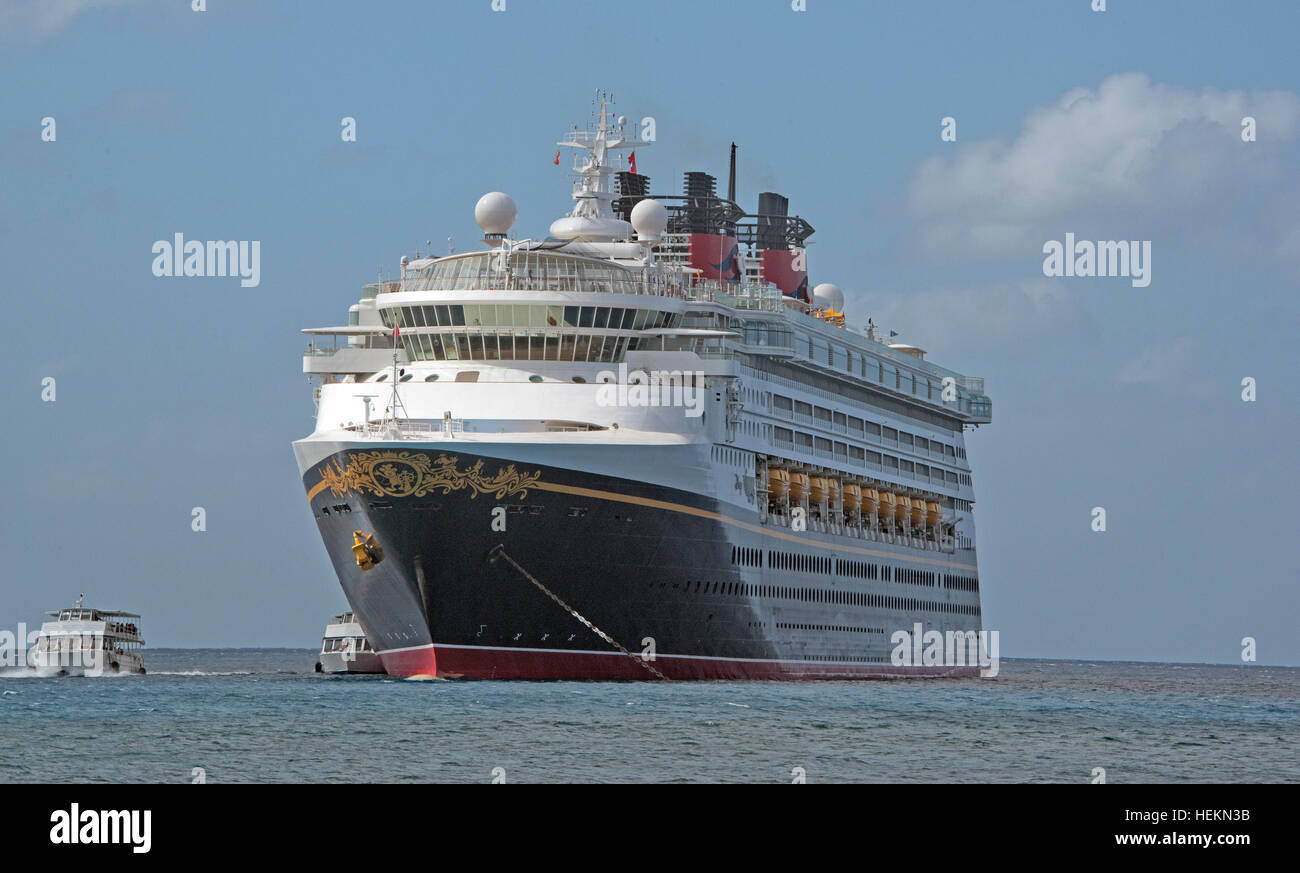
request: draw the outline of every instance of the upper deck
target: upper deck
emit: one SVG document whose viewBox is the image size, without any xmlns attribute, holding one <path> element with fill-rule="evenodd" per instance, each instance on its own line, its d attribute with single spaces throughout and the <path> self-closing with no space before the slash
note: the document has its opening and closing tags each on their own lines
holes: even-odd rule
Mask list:
<svg viewBox="0 0 1300 873">
<path fill-rule="evenodd" d="M 804 243 L 813 230 L 801 217 L 788 215 L 786 198 L 772 193 L 760 194 L 758 212 L 748 216 L 734 201 L 734 178 L 725 199 L 717 196 L 707 173 L 687 173 L 686 195 L 667 206 L 647 194 L 648 177 L 622 172 L 609 151 L 647 146 L 624 135 L 625 118 L 613 119 L 602 96 L 596 124 L 571 132 L 559 145 L 581 150 L 574 164 L 574 211 L 553 223 L 546 239 L 510 239 L 518 210 L 512 199 L 498 191 L 485 195 L 474 209 L 487 249 L 437 257 L 402 258 L 400 278 L 366 285 L 347 328 L 316 328 L 303 332 L 332 337 L 334 348 L 309 346 L 303 371 L 358 382 L 388 380 L 395 336 L 400 334 L 400 363 L 417 368 L 390 375 L 415 387 L 449 377 L 420 363 L 473 362 L 473 368 L 449 375 L 456 381 L 479 381 L 481 363 L 523 373 L 532 362 L 603 365 L 628 361 L 630 353 L 691 353 L 682 359 L 721 364 L 708 375 L 738 375 L 742 366 L 791 382 L 869 389 L 941 413 L 950 425 L 991 422 L 991 403 L 980 380 L 927 361 L 922 350 L 890 341 L 896 334 L 849 328 L 842 312 L 843 293 L 827 284 L 808 295 Z M 552 367 L 523 374 L 531 382 L 550 381 Z M 600 367 L 574 371 L 573 382 L 588 381 Z M 824 306 L 821 288 L 833 289 L 840 302 Z"/>
<path fill-rule="evenodd" d="M 407 362 L 426 360 L 619 362 L 630 351 L 689 350 L 711 359 L 777 358 L 849 381 L 868 384 L 940 409 L 970 424 L 991 422 L 991 404 L 981 380 L 935 364 L 908 347 L 892 347 L 885 339 L 846 328 L 843 320 L 785 296 L 770 282 L 707 280 L 675 270 L 555 252 L 507 248 L 414 262 L 399 281 L 372 284 L 366 288 L 383 323 L 376 333 L 398 326 Z"/>
</svg>

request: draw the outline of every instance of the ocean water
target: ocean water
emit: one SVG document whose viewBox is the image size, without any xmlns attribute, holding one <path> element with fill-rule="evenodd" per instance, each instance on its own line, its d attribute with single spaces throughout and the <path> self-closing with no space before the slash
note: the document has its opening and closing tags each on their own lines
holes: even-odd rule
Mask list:
<svg viewBox="0 0 1300 873">
<path fill-rule="evenodd" d="M 790 782 L 799 768 L 808 783 L 879 782 L 1090 782 L 1100 766 L 1107 782 L 1300 782 L 1300 668 L 1026 660 L 1003 660 L 997 679 L 842 682 L 645 683 L 405 681 L 373 676 L 333 677 L 313 673 L 315 652 L 294 650 L 148 650 L 148 676 L 39 679 L 15 670 L 0 674 L 0 782 L 190 782 L 194 768 L 203 768 L 207 782 L 491 782 L 495 773 L 509 782 Z"/>
</svg>

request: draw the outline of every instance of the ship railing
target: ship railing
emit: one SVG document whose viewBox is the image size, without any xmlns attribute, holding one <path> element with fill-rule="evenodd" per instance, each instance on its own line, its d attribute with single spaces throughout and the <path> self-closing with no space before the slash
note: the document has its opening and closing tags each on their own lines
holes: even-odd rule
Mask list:
<svg viewBox="0 0 1300 873">
<path fill-rule="evenodd" d="M 485 292 L 506 291 L 604 293 L 674 297 L 688 297 L 686 290 L 677 283 L 656 278 L 603 280 L 595 280 L 573 276 L 530 277 L 525 275 L 500 274 L 484 276 L 462 276 L 434 279 L 415 277 L 404 280 L 386 291 L 478 291 Z"/>
<path fill-rule="evenodd" d="M 464 433 L 464 421 L 457 419 L 449 421 L 423 421 L 399 419 L 395 422 L 391 421 L 373 422 L 353 426 L 344 429 L 360 437 L 375 439 L 391 439 L 395 429 L 399 438 L 413 437 L 424 438 L 448 434 Z"/>
</svg>

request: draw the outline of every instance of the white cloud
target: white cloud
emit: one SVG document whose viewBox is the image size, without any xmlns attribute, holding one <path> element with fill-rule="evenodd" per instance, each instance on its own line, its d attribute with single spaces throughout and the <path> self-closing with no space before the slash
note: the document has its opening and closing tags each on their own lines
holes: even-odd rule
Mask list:
<svg viewBox="0 0 1300 873">
<path fill-rule="evenodd" d="M 1151 238 L 1159 226 L 1175 226 L 1194 236 L 1222 229 L 1224 203 L 1280 203 L 1296 194 L 1295 182 L 1279 153 L 1294 148 L 1300 132 L 1300 97 L 1284 90 L 1253 94 L 1190 89 L 1154 84 L 1142 74 L 1120 74 L 1105 79 L 1097 89 L 1077 88 L 1066 93 L 1053 105 L 1030 112 L 1013 142 L 958 143 L 952 156 L 936 157 L 921 164 L 910 184 L 906 203 L 916 226 L 917 242 L 929 257 L 980 259 L 1027 256 L 1064 232 L 1097 229 L 1098 238 Z M 1242 117 L 1256 117 L 1259 139 L 1251 144 L 1241 141 Z M 1260 241 L 1266 251 L 1281 255 L 1289 229 L 1279 227 L 1277 239 Z"/>
<path fill-rule="evenodd" d="M 121 7 L 139 2 L 139 0 L 5 0 L 0 5 L 0 34 L 10 39 L 41 40 L 63 29 L 82 13 L 98 8 Z"/>
<path fill-rule="evenodd" d="M 1089 332 L 1089 320 L 1076 299 L 1061 283 L 1045 278 L 976 287 L 958 287 L 916 291 L 874 291 L 854 296 L 849 308 L 856 327 L 870 316 L 879 328 L 898 330 L 900 341 L 913 342 L 932 349 L 942 349 L 945 357 L 969 349 L 988 349 L 990 345 L 1013 340 L 1030 344 L 1051 344 L 1057 337 L 1068 336 L 1074 340 Z"/>
<path fill-rule="evenodd" d="M 1192 365 L 1196 344 L 1190 337 L 1182 337 L 1173 340 L 1148 346 L 1135 358 L 1126 363 L 1121 369 L 1118 376 L 1120 382 L 1131 384 L 1155 384 L 1187 379 Z"/>
</svg>

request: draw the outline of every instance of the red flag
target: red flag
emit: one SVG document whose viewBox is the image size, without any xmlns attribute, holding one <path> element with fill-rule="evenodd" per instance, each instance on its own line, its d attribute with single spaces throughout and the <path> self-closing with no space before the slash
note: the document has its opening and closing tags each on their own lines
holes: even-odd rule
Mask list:
<svg viewBox="0 0 1300 873">
<path fill-rule="evenodd" d="M 393 328 L 392 337 L 396 339 L 400 338 L 400 329 L 397 323 L 395 323 Z"/>
<path fill-rule="evenodd" d="M 559 165 L 560 161 L 560 152 L 558 149 L 554 160 L 555 165 Z"/>
<path fill-rule="evenodd" d="M 635 151 L 632 151 L 629 155 L 628 159 L 631 167 L 631 173 L 636 174 L 637 172 L 636 166 Z"/>
</svg>

